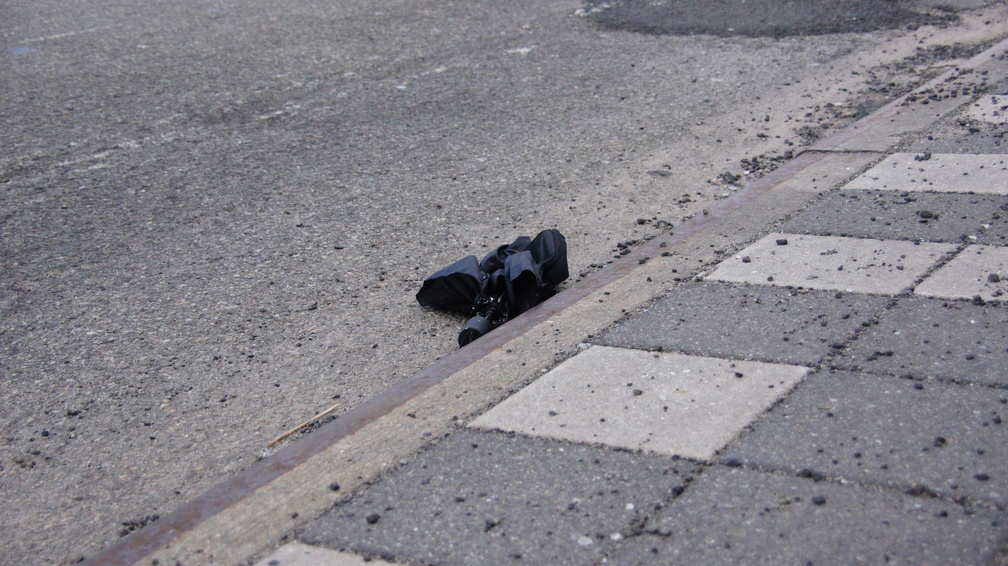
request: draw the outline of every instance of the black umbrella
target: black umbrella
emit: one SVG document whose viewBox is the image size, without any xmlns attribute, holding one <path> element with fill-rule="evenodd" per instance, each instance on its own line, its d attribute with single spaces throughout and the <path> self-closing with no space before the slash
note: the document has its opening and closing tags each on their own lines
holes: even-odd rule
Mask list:
<svg viewBox="0 0 1008 566">
<path fill-rule="evenodd" d="M 468 256 L 435 273 L 425 280 L 416 297 L 421 306 L 450 310 L 471 316 L 459 334 L 459 345 L 463 346 L 553 295 L 557 285 L 568 278 L 566 240 L 559 231 L 552 229 L 541 232 L 533 240 L 524 235 L 508 245 L 502 245 L 478 263 L 475 256 Z"/>
</svg>

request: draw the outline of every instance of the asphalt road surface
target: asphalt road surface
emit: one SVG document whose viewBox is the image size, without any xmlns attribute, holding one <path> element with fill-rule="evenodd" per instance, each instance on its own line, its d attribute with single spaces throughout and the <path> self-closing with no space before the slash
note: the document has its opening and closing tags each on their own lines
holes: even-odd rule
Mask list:
<svg viewBox="0 0 1008 566">
<path fill-rule="evenodd" d="M 0 561 L 11 563 L 74 563 L 254 463 L 274 436 L 339 401 L 338 414 L 454 350 L 461 317 L 419 309 L 413 298 L 425 276 L 467 254 L 480 255 L 518 236 L 556 227 L 568 237 L 572 283 L 618 256 L 622 247 L 680 223 L 826 132 L 863 115 L 994 39 L 1004 16 L 1004 2 L 772 2 L 600 2 L 260 1 L 44 2 L 0 6 L 0 377 Z M 564 348 L 584 337 L 559 337 L 545 348 Z"/>
</svg>

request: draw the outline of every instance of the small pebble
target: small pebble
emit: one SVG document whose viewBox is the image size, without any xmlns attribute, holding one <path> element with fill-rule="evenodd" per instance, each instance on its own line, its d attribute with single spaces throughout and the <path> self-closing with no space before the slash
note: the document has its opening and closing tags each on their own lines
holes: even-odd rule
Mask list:
<svg viewBox="0 0 1008 566">
<path fill-rule="evenodd" d="M 788 240 L 783 238 L 779 238 L 781 239 L 776 239 L 776 244 L 780 246 L 788 245 Z"/>
</svg>

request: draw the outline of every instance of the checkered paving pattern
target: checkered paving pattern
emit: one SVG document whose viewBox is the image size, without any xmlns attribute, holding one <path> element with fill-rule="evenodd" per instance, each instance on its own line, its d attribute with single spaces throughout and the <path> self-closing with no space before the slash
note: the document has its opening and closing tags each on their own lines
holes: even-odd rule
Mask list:
<svg viewBox="0 0 1008 566">
<path fill-rule="evenodd" d="M 893 238 L 892 222 L 871 223 L 863 225 L 861 237 L 779 232 L 768 235 L 725 260 L 704 278 L 706 285 L 752 285 L 832 291 L 815 297 L 817 320 L 846 307 L 841 301 L 845 295 L 876 296 L 899 302 L 908 292 L 918 296 L 981 301 L 1000 301 L 1008 288 L 1008 248 L 994 245 L 971 245 L 969 235 L 990 226 L 982 222 L 998 219 L 998 210 L 1008 207 L 1008 172 L 1004 155 L 933 156 L 895 154 L 843 187 L 843 200 L 860 195 L 886 209 L 900 202 L 908 204 L 900 214 L 912 216 L 912 225 L 943 223 L 947 234 L 966 234 L 951 241 L 927 241 Z M 572 358 L 472 423 L 474 427 L 635 449 L 706 460 L 716 454 L 795 385 L 822 359 L 841 352 L 822 349 L 803 365 L 757 364 L 737 373 L 753 377 L 734 380 L 738 364 L 752 364 L 713 348 L 716 338 L 682 347 L 684 335 L 730 335 L 737 324 L 708 309 L 700 322 L 691 325 L 689 334 L 668 326 L 677 316 L 664 316 L 666 328 L 650 328 L 637 334 L 659 337 L 648 348 L 688 352 L 693 356 L 596 345 Z M 959 188 L 968 199 L 974 191 L 990 193 L 976 214 L 957 215 L 956 210 L 924 211 L 908 193 L 922 191 L 954 193 Z M 618 347 L 637 325 L 647 325 L 647 313 L 616 330 L 603 343 Z M 789 222 L 795 226 L 821 224 L 804 218 L 824 214 L 816 205 Z M 999 348 L 989 348 L 982 357 L 1001 359 Z M 674 301 L 687 290 L 674 289 L 665 300 Z M 886 349 L 868 361 L 895 356 Z M 869 318 L 861 323 L 868 328 L 876 323 Z M 787 343 L 786 333 L 776 343 Z M 850 338 L 856 329 L 845 332 Z"/>
<path fill-rule="evenodd" d="M 988 563 L 1003 551 L 1006 536 L 1008 416 L 1008 307 L 1003 305 L 1008 277 L 1008 194 L 1002 156 L 896 155 L 808 207 L 774 232 L 726 258 L 697 280 L 683 283 L 501 403 L 312 525 L 298 539 L 317 546 L 292 546 L 269 558 L 283 564 L 322 563 L 340 566 L 361 556 L 401 563 L 563 563 L 568 564 L 877 562 L 882 563 Z M 357 553 L 304 556 L 320 546 Z"/>
</svg>

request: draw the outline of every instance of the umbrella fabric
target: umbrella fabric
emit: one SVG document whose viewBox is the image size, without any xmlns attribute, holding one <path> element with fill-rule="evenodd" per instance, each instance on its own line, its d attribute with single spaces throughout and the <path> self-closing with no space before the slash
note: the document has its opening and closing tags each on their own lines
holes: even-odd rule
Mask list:
<svg viewBox="0 0 1008 566">
<path fill-rule="evenodd" d="M 508 298 L 508 316 L 515 316 L 527 310 L 539 302 L 541 277 L 541 271 L 534 259 L 532 254 L 528 251 L 520 251 L 508 257 L 503 269 L 506 294 Z"/>
<path fill-rule="evenodd" d="M 548 293 L 543 298 L 551 296 L 554 288 L 569 277 L 566 242 L 564 237 L 558 230 L 552 229 L 541 232 L 529 245 L 529 251 L 539 264 L 541 269 L 541 293 Z"/>
<path fill-rule="evenodd" d="M 504 304 L 506 317 L 516 316 L 554 294 L 555 287 L 569 277 L 565 239 L 559 231 L 550 229 L 542 232 L 533 239 L 523 235 L 510 244 L 500 246 L 477 263 L 475 256 L 469 256 L 437 272 L 426 280 L 417 296 L 418 302 L 423 306 L 448 309 L 465 314 L 471 313 L 480 301 L 496 300 Z"/>
<path fill-rule="evenodd" d="M 416 297 L 421 306 L 451 310 L 468 316 L 474 304 L 483 292 L 487 276 L 480 268 L 477 258 L 473 256 L 468 256 L 438 271 L 426 279 Z"/>
</svg>

